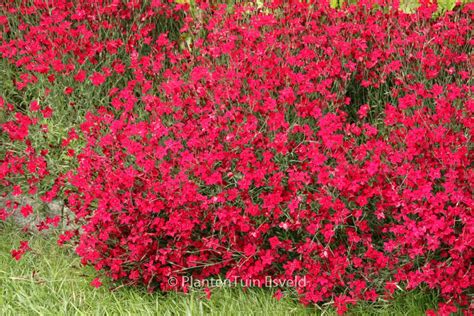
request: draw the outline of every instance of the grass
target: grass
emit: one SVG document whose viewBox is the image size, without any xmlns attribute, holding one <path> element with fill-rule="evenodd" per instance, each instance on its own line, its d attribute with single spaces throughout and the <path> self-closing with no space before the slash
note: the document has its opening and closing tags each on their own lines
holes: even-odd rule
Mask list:
<svg viewBox="0 0 474 316">
<path fill-rule="evenodd" d="M 88 284 L 96 275 L 93 268 L 81 266 L 79 257 L 74 254 L 73 249 L 67 247 L 57 248 L 54 234 L 44 234 L 32 236 L 18 234 L 18 229 L 3 222 L 0 226 L 0 315 L 336 315 L 330 305 L 320 308 L 313 306 L 305 307 L 289 295 L 278 301 L 273 297 L 273 291 L 269 289 L 252 289 L 224 288 L 214 289 L 210 300 L 206 299 L 204 292 L 199 290 L 192 291 L 188 294 L 178 293 L 147 293 L 143 288 L 117 287 L 106 281 L 98 290 Z M 437 297 L 434 293 L 414 292 L 400 292 L 392 302 L 362 303 L 349 308 L 348 315 L 422 315 L 427 309 L 437 306 Z M 10 250 L 18 245 L 21 239 L 29 239 L 32 250 L 17 262 L 11 257 Z"/>
</svg>

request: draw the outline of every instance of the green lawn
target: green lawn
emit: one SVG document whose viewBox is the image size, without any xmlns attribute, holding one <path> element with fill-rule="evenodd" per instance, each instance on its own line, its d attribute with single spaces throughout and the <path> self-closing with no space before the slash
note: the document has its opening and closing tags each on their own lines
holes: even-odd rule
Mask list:
<svg viewBox="0 0 474 316">
<path fill-rule="evenodd" d="M 70 248 L 57 248 L 54 235 L 19 236 L 17 230 L 0 222 L 0 315 L 70 315 L 74 314 L 101 315 L 277 315 L 335 315 L 334 310 L 329 306 L 313 307 L 305 307 L 289 296 L 277 301 L 270 289 L 247 289 L 247 290 L 227 288 L 213 289 L 211 299 L 207 300 L 204 293 L 196 290 L 189 294 L 175 293 L 163 294 L 159 293 L 149 294 L 141 288 L 118 287 L 106 282 L 97 290 L 88 284 L 96 276 L 93 268 L 81 266 L 79 259 Z M 422 315 L 426 309 L 436 307 L 437 295 L 418 292 L 399 293 L 393 303 L 381 302 L 375 304 L 360 304 L 349 309 L 349 315 Z M 11 256 L 10 250 L 18 245 L 20 240 L 27 238 L 33 250 L 29 252 L 17 263 Z"/>
</svg>

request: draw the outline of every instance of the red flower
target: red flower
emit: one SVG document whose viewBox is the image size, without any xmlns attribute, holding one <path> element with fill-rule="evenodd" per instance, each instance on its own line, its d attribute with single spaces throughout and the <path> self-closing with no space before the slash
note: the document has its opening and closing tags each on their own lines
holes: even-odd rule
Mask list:
<svg viewBox="0 0 474 316">
<path fill-rule="evenodd" d="M 33 208 L 29 205 L 27 205 L 23 207 L 22 206 L 21 211 L 20 211 L 23 216 L 23 217 L 27 217 L 31 214 L 33 213 Z"/>
<path fill-rule="evenodd" d="M 98 72 L 94 72 L 90 78 L 91 81 L 93 85 L 98 86 L 104 83 L 106 78 L 105 77 L 104 75 Z"/>
<path fill-rule="evenodd" d="M 44 118 L 50 118 L 52 116 L 53 110 L 51 107 L 46 107 L 42 110 L 41 111 L 42 113 Z"/>
<path fill-rule="evenodd" d="M 84 70 L 80 70 L 74 77 L 74 81 L 75 80 L 78 82 L 83 82 L 86 78 L 86 72 Z"/>
<path fill-rule="evenodd" d="M 102 282 L 101 282 L 100 278 L 96 278 L 92 280 L 90 284 L 92 286 L 96 288 L 98 288 L 102 286 Z"/>
<path fill-rule="evenodd" d="M 209 301 L 211 298 L 211 291 L 207 286 L 204 290 L 204 291 L 206 295 L 206 297 Z"/>
<path fill-rule="evenodd" d="M 273 297 L 277 300 L 280 301 L 283 297 L 284 296 L 281 290 L 279 289 L 274 293 Z"/>
<path fill-rule="evenodd" d="M 20 241 L 20 247 L 17 249 L 15 249 L 11 250 L 11 254 L 14 259 L 18 261 L 19 260 L 20 260 L 25 253 L 32 248 L 29 247 L 29 245 L 28 241 Z"/>
<path fill-rule="evenodd" d="M 30 105 L 30 111 L 35 112 L 39 110 L 40 109 L 39 102 L 36 100 L 35 100 L 31 102 Z"/>
</svg>

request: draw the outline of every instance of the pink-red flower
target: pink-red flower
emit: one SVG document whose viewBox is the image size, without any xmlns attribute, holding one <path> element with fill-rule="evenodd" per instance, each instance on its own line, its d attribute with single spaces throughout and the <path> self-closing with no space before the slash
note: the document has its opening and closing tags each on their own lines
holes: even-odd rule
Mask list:
<svg viewBox="0 0 474 316">
<path fill-rule="evenodd" d="M 100 278 L 95 278 L 91 281 L 90 285 L 96 288 L 98 288 L 102 286 L 102 282 L 101 282 Z"/>
<path fill-rule="evenodd" d="M 106 78 L 102 73 L 98 72 L 94 72 L 91 76 L 90 79 L 93 85 L 98 86 L 103 84 L 106 80 Z"/>
</svg>

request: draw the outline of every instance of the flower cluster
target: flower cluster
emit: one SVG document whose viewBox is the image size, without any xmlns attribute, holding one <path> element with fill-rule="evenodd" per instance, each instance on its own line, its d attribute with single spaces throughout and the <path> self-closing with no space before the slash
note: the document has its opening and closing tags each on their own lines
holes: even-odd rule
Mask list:
<svg viewBox="0 0 474 316">
<path fill-rule="evenodd" d="M 18 91 L 55 90 L 82 117 L 74 130 L 70 129 L 57 150 L 74 161 L 73 168 L 55 176 L 41 196 L 45 202 L 63 196 L 81 228 L 61 235 L 59 242 L 74 241 L 84 264 L 91 264 L 114 279 L 145 285 L 151 290 L 187 290 L 185 278 L 201 280 L 219 275 L 234 281 L 305 278 L 305 282 L 294 286 L 304 304 L 333 300 L 340 313 L 359 300 L 375 301 L 379 296 L 390 297 L 397 288 L 414 289 L 422 285 L 439 291 L 448 303 L 441 303 L 439 313 L 447 314 L 469 304 L 468 292 L 474 284 L 471 266 L 474 253 L 473 149 L 471 140 L 474 123 L 472 36 L 474 5 L 467 5 L 434 19 L 435 5 L 424 1 L 413 15 L 401 12 L 395 2 L 366 0 L 333 11 L 327 3 L 273 1 L 260 6 L 250 3 L 230 6 L 202 3 L 190 14 L 186 5 L 115 1 L 101 6 L 97 0 L 82 5 L 60 0 L 52 10 L 48 1 L 35 1 L 35 7 L 4 5 L 5 16 L 0 17 L 2 57 L 20 70 L 15 86 Z M 36 192 L 36 185 L 49 177 L 48 149 L 35 147 L 31 131 L 48 134 L 42 126 L 57 110 L 34 100 L 28 105 L 14 103 L 13 95 L 0 101 L 0 110 L 6 118 L 0 128 L 9 142 L 24 144 L 24 152 L 6 151 L 0 158 L 0 181 L 7 189 L 6 197 Z M 181 36 L 176 39 L 157 30 L 154 21 L 164 18 L 178 21 Z M 0 212 L 0 220 L 17 211 L 28 217 L 33 209 L 21 207 L 12 199 Z M 99 91 L 93 108 L 84 106 L 77 87 Z M 49 227 L 55 220 L 48 218 L 42 224 Z M 33 15 L 27 24 L 20 15 Z M 78 151 L 70 144 L 81 141 Z"/>
</svg>

